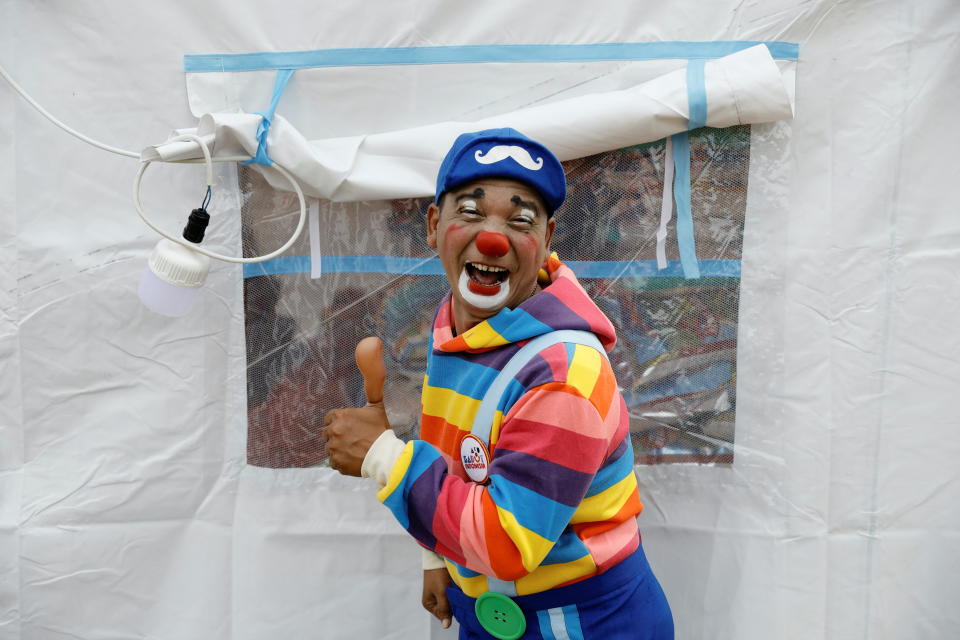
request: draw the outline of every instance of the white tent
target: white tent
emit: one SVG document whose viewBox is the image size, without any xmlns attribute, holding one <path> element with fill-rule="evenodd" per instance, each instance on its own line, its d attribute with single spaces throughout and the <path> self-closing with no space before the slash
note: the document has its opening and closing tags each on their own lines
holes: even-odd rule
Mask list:
<svg viewBox="0 0 960 640">
<path fill-rule="evenodd" d="M 960 136 L 950 117 L 960 91 L 950 72 L 960 59 L 960 12 L 951 0 L 713 2 L 515 3 L 500 0 L 469 6 L 435 1 L 154 3 L 3 0 L 0 4 L 0 64 L 49 112 L 95 140 L 137 151 L 165 141 L 171 129 L 198 127 L 201 114 L 267 109 L 278 65 L 233 72 L 225 66 L 239 54 L 315 52 L 314 62 L 296 71 L 280 103 L 270 153 L 279 159 L 297 141 L 353 140 L 449 122 L 470 122 L 631 88 L 683 71 L 691 59 L 716 59 L 752 43 L 797 43 L 797 57 L 773 55 L 795 117 L 753 127 L 740 296 L 735 457 L 733 463 L 640 465 L 643 545 L 674 609 L 679 638 L 950 638 L 960 635 L 960 617 L 952 602 L 960 591 L 958 420 L 949 403 L 960 388 L 960 342 L 953 321 L 960 311 L 960 220 L 945 188 L 960 177 L 952 152 Z M 129 192 L 138 161 L 104 152 L 65 135 L 8 88 L 0 89 L 0 490 L 0 640 L 72 638 L 443 638 L 419 606 L 419 555 L 365 482 L 339 477 L 325 467 L 273 469 L 247 465 L 243 269 L 216 262 L 194 313 L 175 320 L 150 313 L 136 300 L 137 281 L 157 237 L 135 214 Z M 144 205 L 171 232 L 200 200 L 203 171 L 196 166 L 156 163 L 143 183 Z M 218 165 L 218 200 L 208 244 L 238 254 L 241 233 L 235 168 Z M 424 196 L 422 183 L 412 194 L 377 190 L 362 197 Z M 221 71 L 199 71 L 216 54 Z M 675 47 L 648 56 L 650 42 Z"/>
</svg>

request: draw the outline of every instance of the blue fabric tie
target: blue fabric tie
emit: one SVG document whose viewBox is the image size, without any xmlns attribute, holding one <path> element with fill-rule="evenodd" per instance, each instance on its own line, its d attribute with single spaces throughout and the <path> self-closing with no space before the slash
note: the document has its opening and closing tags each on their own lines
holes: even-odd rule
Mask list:
<svg viewBox="0 0 960 640">
<path fill-rule="evenodd" d="M 254 157 L 241 163 L 245 165 L 256 163 L 269 167 L 273 164 L 267 153 L 267 140 L 270 126 L 277 106 L 287 84 L 294 71 L 293 69 L 279 69 L 276 74 L 273 92 L 270 104 L 266 111 L 254 112 L 263 117 L 257 129 L 258 148 Z"/>
</svg>

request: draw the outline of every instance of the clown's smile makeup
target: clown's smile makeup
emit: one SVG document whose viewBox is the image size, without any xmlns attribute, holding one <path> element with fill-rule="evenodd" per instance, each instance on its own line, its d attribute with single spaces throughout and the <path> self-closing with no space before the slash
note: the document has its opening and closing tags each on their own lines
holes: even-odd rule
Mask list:
<svg viewBox="0 0 960 640">
<path fill-rule="evenodd" d="M 458 283 L 458 291 L 465 302 L 479 309 L 494 309 L 503 306 L 510 294 L 509 271 L 503 270 L 503 280 L 494 280 L 490 278 L 491 272 L 478 269 L 473 263 L 468 263 L 461 272 Z M 489 280 L 491 285 L 475 279 L 473 274 L 483 274 L 485 280 Z M 500 278 L 501 274 L 492 274 L 492 278 Z"/>
</svg>

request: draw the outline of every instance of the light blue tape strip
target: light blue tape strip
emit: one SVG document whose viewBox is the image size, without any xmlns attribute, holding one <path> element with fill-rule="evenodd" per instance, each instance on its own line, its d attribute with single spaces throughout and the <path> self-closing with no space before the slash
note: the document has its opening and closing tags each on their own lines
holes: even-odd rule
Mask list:
<svg viewBox="0 0 960 640">
<path fill-rule="evenodd" d="M 692 130 L 706 125 L 707 117 L 707 96 L 705 86 L 705 60 L 690 60 L 687 65 L 686 74 L 689 116 L 688 130 Z"/>
<path fill-rule="evenodd" d="M 250 71 L 270 69 L 296 69 L 322 67 L 510 62 L 517 63 L 602 61 L 609 60 L 704 59 L 718 58 L 760 44 L 765 44 L 775 59 L 797 61 L 799 45 L 791 42 L 729 41 L 697 42 L 671 41 L 666 42 L 568 44 L 560 45 L 481 45 L 458 46 L 334 49 L 288 52 L 265 52 L 238 54 L 192 54 L 184 56 L 184 71 L 189 73 Z"/>
<path fill-rule="evenodd" d="M 258 146 L 255 156 L 249 160 L 240 163 L 246 165 L 256 163 L 271 167 L 272 162 L 267 153 L 267 140 L 270 126 L 280 99 L 288 82 L 294 71 L 293 69 L 279 69 L 276 74 L 273 92 L 268 109 L 264 112 L 255 112 L 262 116 L 257 132 Z"/>
<path fill-rule="evenodd" d="M 269 275 L 275 275 L 305 273 L 311 273 L 311 261 L 310 256 L 282 256 L 262 262 L 249 264 L 243 264 L 243 277 L 246 278 Z"/>
<path fill-rule="evenodd" d="M 677 214 L 676 226 L 678 247 L 685 278 L 691 279 L 700 278 L 700 271 L 697 263 L 695 237 L 692 216 L 689 135 L 685 132 L 673 135 L 674 183 L 674 198 Z M 707 101 L 705 85 L 705 60 L 690 60 L 687 65 L 686 76 L 688 103 L 688 131 L 705 126 L 707 118 Z"/>
<path fill-rule="evenodd" d="M 683 275 L 686 279 L 695 279 L 701 276 L 697 259 L 691 205 L 690 158 L 689 136 L 687 132 L 682 132 L 672 136 L 674 166 L 675 172 L 673 189 L 677 216 L 676 223 L 677 240 Z"/>
<path fill-rule="evenodd" d="M 684 277 L 681 261 L 669 260 L 665 269 L 658 269 L 656 260 L 637 260 L 635 261 L 566 261 L 565 264 L 570 267 L 578 278 L 595 279 L 607 278 L 630 277 L 660 278 L 665 277 Z M 740 260 L 735 260 L 699 260 L 701 275 L 713 277 L 740 277 Z"/>
<path fill-rule="evenodd" d="M 444 275 L 443 270 L 437 258 L 420 258 L 381 256 L 323 256 L 323 268 L 325 273 L 382 273 L 404 275 Z M 310 256 L 283 256 L 259 263 L 244 264 L 244 278 L 267 275 L 307 273 L 311 273 L 311 263 Z"/>
<path fill-rule="evenodd" d="M 324 271 L 328 273 L 371 273 L 405 275 L 444 275 L 443 270 L 437 258 L 422 258 L 379 256 L 324 256 Z M 660 278 L 685 276 L 679 261 L 670 261 L 665 269 L 659 271 L 655 260 L 631 261 L 565 261 L 579 278 L 592 279 L 630 277 Z M 243 265 L 243 278 L 269 275 L 311 273 L 310 256 L 283 256 L 259 263 Z M 699 265 L 703 277 L 718 277 L 739 278 L 741 274 L 741 264 L 739 260 L 702 260 Z"/>
</svg>

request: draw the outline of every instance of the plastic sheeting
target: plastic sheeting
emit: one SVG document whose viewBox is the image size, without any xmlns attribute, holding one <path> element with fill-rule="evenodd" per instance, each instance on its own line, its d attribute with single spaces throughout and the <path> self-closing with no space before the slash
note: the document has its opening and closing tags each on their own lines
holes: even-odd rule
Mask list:
<svg viewBox="0 0 960 640">
<path fill-rule="evenodd" d="M 960 567 L 955 396 L 960 376 L 957 332 L 960 222 L 950 201 L 958 134 L 951 118 L 960 90 L 952 79 L 960 18 L 952 1 L 738 2 L 610 3 L 553 2 L 551 12 L 502 1 L 460 8 L 444 2 L 371 2 L 360 8 L 332 3 L 166 3 L 20 2 L 0 2 L 0 60 L 41 104 L 88 135 L 125 148 L 140 149 L 193 119 L 183 87 L 182 54 L 425 45 L 666 41 L 783 40 L 801 43 L 794 123 L 753 127 L 740 302 L 736 461 L 732 466 L 668 465 L 641 467 L 644 545 L 671 601 L 681 638 L 951 638 L 960 632 L 954 601 Z M 195 314 L 174 322 L 142 310 L 135 296 L 138 275 L 155 240 L 132 213 L 128 192 L 136 164 L 68 139 L 7 90 L 0 90 L 0 412 L 0 638 L 416 638 L 428 635 L 427 617 L 418 607 L 418 558 L 364 483 L 332 476 L 326 469 L 263 469 L 245 464 L 245 362 L 241 269 L 217 264 Z M 339 68 L 315 102 L 323 117 L 308 139 L 356 135 L 379 116 L 383 132 L 461 117 L 476 104 L 476 87 L 416 82 L 425 68 L 406 70 L 385 89 Z M 143 200 L 174 229 L 202 196 L 201 169 L 178 166 L 151 167 Z M 217 204 L 210 244 L 227 252 L 240 248 L 240 203 L 224 196 Z M 221 166 L 217 193 L 230 193 L 238 177 Z M 477 118 L 522 107 L 505 99 Z"/>
<path fill-rule="evenodd" d="M 667 222 L 666 267 L 660 270 L 655 259 L 666 168 L 673 166 L 663 140 L 566 162 L 568 199 L 556 213 L 557 227 L 552 247 L 578 275 L 582 283 L 619 329 L 618 344 L 610 355 L 629 410 L 636 461 L 646 464 L 673 462 L 731 462 L 734 448 L 738 303 L 750 146 L 750 126 L 720 129 L 704 128 L 691 133 L 693 225 L 702 278 L 684 279 L 676 245 L 675 224 Z M 417 437 L 421 389 L 435 305 L 450 288 L 435 255 L 425 242 L 424 219 L 431 198 L 317 204 L 316 225 L 282 258 L 244 268 L 247 362 L 248 464 L 277 468 L 310 466 L 326 461 L 321 427 L 326 411 L 365 402 L 362 381 L 354 363 L 354 346 L 364 335 L 380 335 L 386 344 L 388 380 L 386 403 L 391 423 L 402 438 Z M 279 243 L 291 233 L 299 206 L 292 193 L 273 191 L 251 167 L 240 172 L 244 245 L 253 255 Z"/>
</svg>

